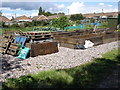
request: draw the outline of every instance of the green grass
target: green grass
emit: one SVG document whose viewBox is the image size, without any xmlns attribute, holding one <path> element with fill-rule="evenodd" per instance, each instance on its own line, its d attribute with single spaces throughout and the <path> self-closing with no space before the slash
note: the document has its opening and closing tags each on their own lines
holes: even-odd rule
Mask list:
<svg viewBox="0 0 120 90">
<path fill-rule="evenodd" d="M 120 63 L 120 59 L 119 61 L 120 55 L 119 57 L 120 53 L 120 48 L 117 49 L 119 50 L 113 50 L 110 52 L 108 52 L 102 56 L 106 59 L 108 59 L 118 62 L 116 63 Z"/>
<path fill-rule="evenodd" d="M 15 31 L 19 30 L 24 31 L 30 31 L 35 27 L 27 27 L 23 28 L 5 28 L 1 29 L 4 31 L 5 30 L 9 30 L 7 31 L 11 30 L 9 31 Z"/>
<path fill-rule="evenodd" d="M 119 32 L 120 32 L 120 30 L 116 30 Z"/>
<path fill-rule="evenodd" d="M 43 71 L 38 73 L 39 74 L 32 74 L 25 76 L 21 76 L 20 78 L 16 78 L 8 79 L 7 82 L 3 83 L 3 88 L 7 90 L 11 88 L 30 88 L 96 88 L 102 80 L 108 75 L 110 75 L 111 72 L 116 69 L 117 64 L 119 64 L 120 63 L 119 61 L 120 53 L 117 52 L 120 50 L 120 49 L 116 50 L 113 50 L 103 55 L 103 58 L 99 58 L 95 59 L 91 62 L 85 64 L 72 68 L 68 69 L 56 70 Z"/>
</svg>

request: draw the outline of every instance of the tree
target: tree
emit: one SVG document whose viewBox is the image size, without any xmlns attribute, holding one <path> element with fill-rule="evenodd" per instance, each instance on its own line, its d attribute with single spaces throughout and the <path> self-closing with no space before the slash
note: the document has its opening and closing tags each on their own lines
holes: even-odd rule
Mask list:
<svg viewBox="0 0 120 90">
<path fill-rule="evenodd" d="M 54 15 L 50 12 L 46 12 L 44 13 L 43 14 L 43 15 L 48 16 Z"/>
<path fill-rule="evenodd" d="M 63 12 L 59 12 L 58 15 L 65 15 L 65 13 Z"/>
<path fill-rule="evenodd" d="M 78 20 L 82 20 L 86 18 L 81 14 L 74 14 L 76 15 L 71 15 L 70 20 L 74 21 Z"/>
<path fill-rule="evenodd" d="M 69 21 L 67 17 L 66 16 L 62 16 L 59 18 L 54 18 L 52 21 L 52 26 L 63 29 L 65 28 L 63 27 L 67 27 L 65 26 L 69 25 Z"/>
<path fill-rule="evenodd" d="M 42 9 L 42 6 L 41 8 L 40 6 L 38 15 L 43 15 L 45 12 L 46 11 Z"/>
</svg>

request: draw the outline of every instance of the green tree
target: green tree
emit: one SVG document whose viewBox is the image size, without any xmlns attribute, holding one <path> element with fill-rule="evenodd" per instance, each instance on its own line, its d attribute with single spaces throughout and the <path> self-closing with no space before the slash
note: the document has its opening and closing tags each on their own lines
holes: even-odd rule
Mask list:
<svg viewBox="0 0 120 90">
<path fill-rule="evenodd" d="M 48 11 L 46 13 L 46 11 L 41 8 L 43 7 L 40 7 L 39 10 L 38 15 L 45 15 L 46 16 L 57 15 L 57 13 L 52 13 Z M 63 12 L 62 13 L 58 13 L 58 14 L 63 15 L 65 15 Z"/>
<path fill-rule="evenodd" d="M 74 14 L 76 15 L 71 15 L 70 20 L 74 21 L 78 20 L 82 20 L 86 18 L 81 14 Z"/>
<path fill-rule="evenodd" d="M 65 15 L 65 13 L 63 12 L 59 12 L 58 15 Z"/>
<path fill-rule="evenodd" d="M 46 12 L 44 13 L 43 14 L 43 15 L 48 16 L 54 15 L 50 12 Z"/>
<path fill-rule="evenodd" d="M 42 6 L 41 8 L 40 6 L 38 15 L 43 15 L 45 12 L 46 11 L 42 9 Z"/>
<path fill-rule="evenodd" d="M 52 21 L 52 26 L 63 29 L 65 28 L 63 27 L 67 27 L 65 26 L 69 25 L 69 21 L 67 17 L 66 16 L 62 16 L 59 18 L 54 18 Z"/>
</svg>

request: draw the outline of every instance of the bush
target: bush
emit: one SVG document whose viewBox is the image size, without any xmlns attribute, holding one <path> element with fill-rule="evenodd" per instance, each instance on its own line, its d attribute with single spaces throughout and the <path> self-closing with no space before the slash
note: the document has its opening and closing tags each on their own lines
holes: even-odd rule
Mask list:
<svg viewBox="0 0 120 90">
<path fill-rule="evenodd" d="M 76 22 L 77 25 L 81 24 L 81 22 L 82 21 L 78 20 Z"/>
<path fill-rule="evenodd" d="M 82 20 L 86 18 L 81 14 L 74 14 L 76 15 L 71 15 L 70 18 L 70 20 L 74 21 L 78 20 Z"/>
<path fill-rule="evenodd" d="M 63 28 L 67 26 L 68 24 L 69 26 L 69 21 L 67 17 L 66 16 L 62 16 L 59 18 L 54 18 L 52 21 L 52 26 L 58 28 L 65 29 Z"/>
<path fill-rule="evenodd" d="M 30 76 L 21 76 L 21 77 L 17 79 L 15 78 L 16 79 L 11 78 L 13 79 L 8 79 L 6 84 L 5 82 L 4 88 L 6 86 L 10 88 L 29 88 L 33 87 L 35 82 L 34 83 L 34 79 Z M 34 86 L 34 88 L 35 88 L 35 87 Z"/>
<path fill-rule="evenodd" d="M 20 26 L 17 24 L 12 24 L 11 27 L 14 28 L 18 28 Z"/>
<path fill-rule="evenodd" d="M 106 28 L 108 27 L 108 24 L 107 23 L 103 23 L 102 26 Z"/>
</svg>

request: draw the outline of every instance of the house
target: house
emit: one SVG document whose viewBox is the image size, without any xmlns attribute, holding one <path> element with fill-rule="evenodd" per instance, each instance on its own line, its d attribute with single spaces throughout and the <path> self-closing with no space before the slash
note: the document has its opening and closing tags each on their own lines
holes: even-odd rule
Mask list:
<svg viewBox="0 0 120 90">
<path fill-rule="evenodd" d="M 59 15 L 54 15 L 46 17 L 49 19 L 47 20 L 50 20 L 56 18 L 60 18 L 61 16 L 65 16 L 61 14 L 57 14 Z"/>
<path fill-rule="evenodd" d="M 7 17 L 3 16 L 0 17 L 0 22 L 4 22 L 6 26 L 7 25 L 12 25 L 12 21 L 10 21 Z"/>
<path fill-rule="evenodd" d="M 33 20 L 38 21 L 48 20 L 48 18 L 47 17 L 43 15 L 38 15 L 40 16 L 35 16 L 31 19 Z"/>
<path fill-rule="evenodd" d="M 93 13 L 83 14 L 83 16 L 85 16 L 87 18 L 102 18 L 107 17 L 105 18 L 114 17 L 114 18 L 118 17 L 118 12 L 108 12 L 106 13 Z"/>
<path fill-rule="evenodd" d="M 83 14 L 84 17 L 89 18 L 93 18 L 95 16 L 91 13 L 87 14 Z"/>
<path fill-rule="evenodd" d="M 32 19 L 24 15 L 25 16 L 22 16 L 14 18 L 14 20 L 12 22 L 16 24 L 17 23 L 18 24 L 22 24 L 26 22 L 32 22 Z"/>
</svg>

